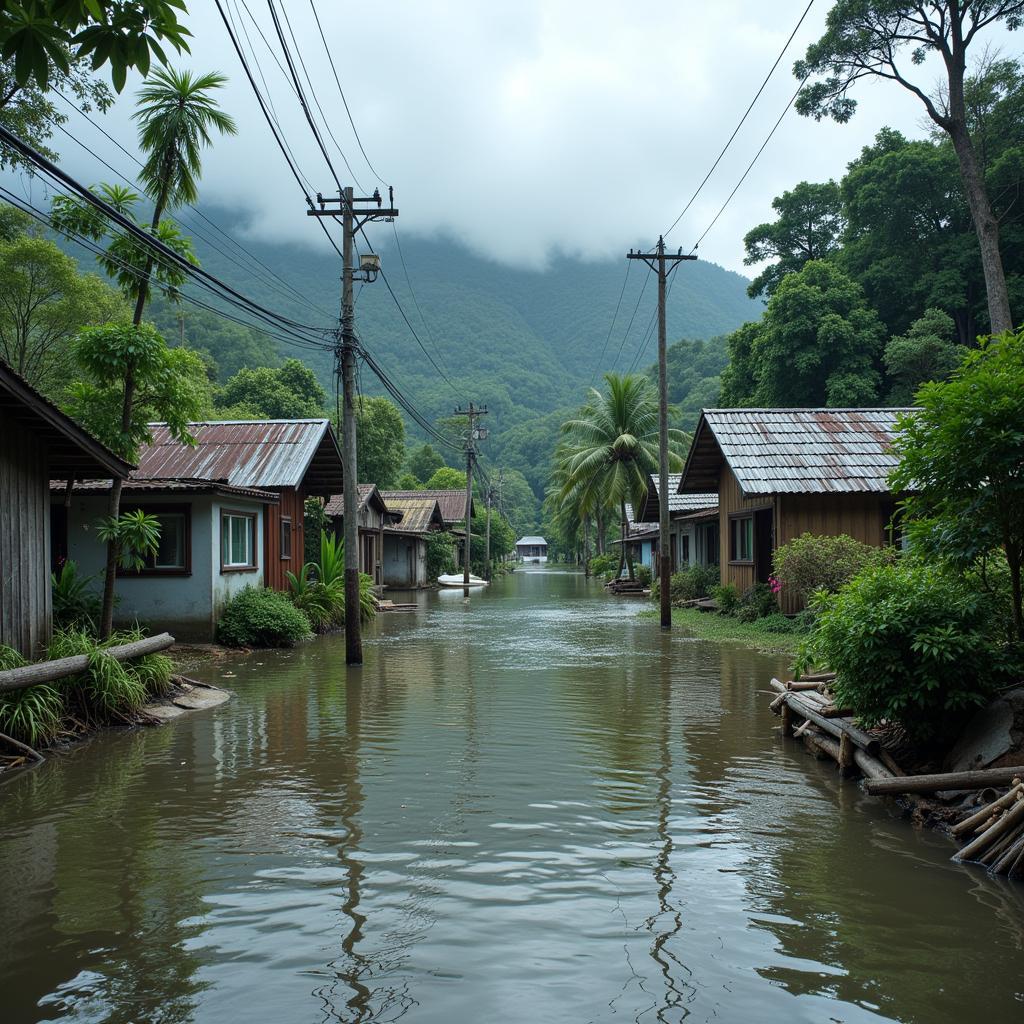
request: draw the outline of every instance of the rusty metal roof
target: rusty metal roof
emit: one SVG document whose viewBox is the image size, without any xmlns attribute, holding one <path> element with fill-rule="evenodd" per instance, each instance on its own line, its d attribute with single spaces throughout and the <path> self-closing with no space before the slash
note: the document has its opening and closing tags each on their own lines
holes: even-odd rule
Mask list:
<svg viewBox="0 0 1024 1024">
<path fill-rule="evenodd" d="M 261 488 L 303 488 L 309 493 L 327 495 L 342 490 L 342 458 L 330 421 L 326 419 L 297 420 L 215 421 L 191 423 L 188 429 L 196 439 L 195 447 L 182 444 L 171 436 L 165 423 L 150 424 L 153 441 L 140 452 L 138 469 L 131 475 L 141 478 L 188 478 L 224 481 L 233 486 Z"/>
<path fill-rule="evenodd" d="M 382 492 L 382 496 L 390 509 L 393 499 L 410 498 L 433 498 L 437 500 L 446 526 L 447 525 L 465 520 L 466 491 L 461 489 L 431 489 L 427 490 L 391 490 Z M 472 512 L 475 516 L 475 500 Z"/>
<path fill-rule="evenodd" d="M 361 512 L 370 501 L 377 506 L 379 511 L 385 513 L 389 511 L 388 507 L 384 501 L 381 493 L 374 483 L 360 483 L 358 487 L 358 507 Z M 344 515 L 344 493 L 342 492 L 329 497 L 325 503 L 324 510 L 328 516 L 336 517 Z"/>
<path fill-rule="evenodd" d="M 255 488 L 234 486 L 220 481 L 179 478 L 143 479 L 132 476 L 123 486 L 122 494 L 157 494 L 200 493 L 253 499 L 264 503 L 279 504 L 279 494 Z M 73 493 L 101 494 L 110 491 L 111 479 L 74 481 Z M 66 489 L 66 482 L 61 480 L 50 480 L 51 493 L 63 493 Z"/>
<path fill-rule="evenodd" d="M 916 411 L 911 408 L 797 408 L 789 409 L 703 409 L 678 490 L 687 494 L 717 488 L 722 463 L 727 464 L 734 474 L 744 495 L 765 495 L 779 493 L 888 492 L 887 476 L 897 463 L 890 446 L 898 417 Z"/>
<path fill-rule="evenodd" d="M 442 529 L 445 524 L 438 502 L 436 498 L 419 496 L 422 492 L 416 492 L 418 496 L 413 498 L 387 497 L 388 512 L 401 513 L 401 522 L 385 528 L 385 532 L 406 533 L 427 533 L 433 528 Z M 384 492 L 389 495 L 395 492 Z"/>
</svg>

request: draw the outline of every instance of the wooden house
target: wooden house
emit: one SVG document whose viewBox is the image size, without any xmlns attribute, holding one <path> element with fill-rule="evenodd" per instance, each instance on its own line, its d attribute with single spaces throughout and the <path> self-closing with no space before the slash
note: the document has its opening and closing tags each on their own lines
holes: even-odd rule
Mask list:
<svg viewBox="0 0 1024 1024">
<path fill-rule="evenodd" d="M 719 561 L 718 528 L 718 492 L 678 493 L 681 474 L 669 474 L 668 498 L 670 523 L 670 552 L 672 573 L 696 565 L 716 565 Z M 657 477 L 650 475 L 645 503 L 637 510 L 635 521 L 639 524 L 659 524 L 659 483 Z M 659 568 L 656 563 L 652 568 L 656 576 Z"/>
<path fill-rule="evenodd" d="M 548 559 L 548 548 L 546 540 L 541 536 L 524 536 L 517 541 L 515 546 L 518 559 L 523 562 L 546 563 Z"/>
<path fill-rule="evenodd" d="M 431 534 L 445 531 L 445 522 L 437 499 L 432 497 L 397 497 L 398 492 L 383 492 L 388 511 L 388 520 L 383 529 L 382 566 L 382 581 L 385 586 L 400 589 L 415 589 L 432 585 L 437 581 L 427 578 L 426 552 L 427 541 Z"/>
<path fill-rule="evenodd" d="M 391 508 L 395 499 L 433 499 L 437 501 L 445 530 L 452 533 L 455 544 L 456 564 L 462 566 L 465 549 L 465 530 L 456 525 L 466 520 L 466 490 L 457 488 L 452 489 L 401 490 L 384 491 L 385 500 Z M 476 515 L 475 500 L 471 505 L 471 517 Z"/>
<path fill-rule="evenodd" d="M 371 577 L 376 585 L 383 584 L 382 566 L 383 560 L 383 531 L 389 521 L 388 508 L 377 485 L 370 483 L 358 484 L 358 512 L 359 566 L 360 572 Z M 325 504 L 325 512 L 332 521 L 334 531 L 340 539 L 344 534 L 344 494 L 340 493 L 330 497 Z"/>
<path fill-rule="evenodd" d="M 702 411 L 678 487 L 680 495 L 717 491 L 721 583 L 734 585 L 741 593 L 757 582 L 767 582 L 772 570 L 772 554 L 775 548 L 804 533 L 832 536 L 846 534 L 867 544 L 881 546 L 887 543 L 895 503 L 886 479 L 897 461 L 890 448 L 897 417 L 914 410 L 897 408 L 807 409 L 711 409 Z M 781 599 L 783 611 L 794 612 L 801 606 L 796 595 L 783 593 Z"/>
<path fill-rule="evenodd" d="M 41 655 L 50 638 L 52 622 L 50 484 L 51 477 L 101 476 L 125 478 L 132 467 L 98 442 L 6 365 L 0 361 L 0 643 L 12 647 L 28 659 Z"/>
</svg>

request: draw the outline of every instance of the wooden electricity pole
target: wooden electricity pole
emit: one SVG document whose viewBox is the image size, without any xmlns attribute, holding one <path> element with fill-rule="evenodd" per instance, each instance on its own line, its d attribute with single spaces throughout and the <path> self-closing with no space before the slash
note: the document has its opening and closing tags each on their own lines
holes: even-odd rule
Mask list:
<svg viewBox="0 0 1024 1024">
<path fill-rule="evenodd" d="M 308 216 L 341 218 L 343 229 L 343 258 L 340 329 L 335 350 L 336 374 L 341 376 L 343 395 L 342 441 L 343 469 L 344 563 L 346 658 L 347 665 L 361 665 L 363 660 L 361 639 L 358 522 L 358 487 L 356 421 L 356 364 L 358 348 L 354 327 L 354 304 L 353 281 L 357 279 L 369 282 L 376 280 L 380 259 L 374 254 L 364 255 L 358 268 L 354 267 L 355 235 L 368 221 L 381 219 L 392 222 L 398 215 L 389 189 L 389 206 L 384 208 L 379 190 L 370 197 L 355 197 L 350 185 L 336 199 L 317 195 L 317 206 L 307 211 Z"/>
<path fill-rule="evenodd" d="M 475 441 L 486 438 L 486 428 L 479 428 L 474 424 L 477 418 L 488 413 L 487 407 L 476 407 L 470 401 L 468 409 L 457 409 L 453 412 L 457 416 L 465 416 L 469 419 L 465 445 L 467 485 L 466 483 L 466 523 L 463 582 L 464 588 L 468 588 L 470 581 L 471 537 L 472 535 L 471 517 L 472 509 L 472 473 L 475 456 Z"/>
<path fill-rule="evenodd" d="M 668 276 L 680 261 L 698 259 L 695 254 L 683 254 L 681 249 L 675 254 L 666 254 L 663 236 L 659 237 L 654 253 L 635 252 L 631 249 L 626 259 L 640 259 L 658 274 L 658 363 L 659 397 L 659 570 L 660 622 L 662 630 L 671 630 L 670 576 L 671 568 L 668 480 L 669 471 L 668 454 L 668 423 L 666 325 L 666 284 Z"/>
</svg>

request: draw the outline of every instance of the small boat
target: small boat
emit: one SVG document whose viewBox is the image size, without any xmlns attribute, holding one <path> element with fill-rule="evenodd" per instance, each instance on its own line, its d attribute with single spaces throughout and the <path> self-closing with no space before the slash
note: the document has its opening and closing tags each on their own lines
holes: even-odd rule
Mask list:
<svg viewBox="0 0 1024 1024">
<path fill-rule="evenodd" d="M 438 584 L 443 587 L 465 587 L 463 574 L 448 574 L 439 576 L 437 579 Z M 468 587 L 479 587 L 488 585 L 488 581 L 470 574 Z"/>
</svg>

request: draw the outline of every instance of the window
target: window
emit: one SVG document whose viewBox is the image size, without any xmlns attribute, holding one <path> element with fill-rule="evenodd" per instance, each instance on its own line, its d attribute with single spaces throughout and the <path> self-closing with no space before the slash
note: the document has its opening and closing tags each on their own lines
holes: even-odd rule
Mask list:
<svg viewBox="0 0 1024 1024">
<path fill-rule="evenodd" d="M 255 514 L 224 511 L 221 516 L 222 571 L 255 569 Z"/>
<path fill-rule="evenodd" d="M 752 514 L 733 518 L 731 522 L 730 553 L 730 560 L 734 562 L 753 562 L 753 542 L 754 532 Z"/>
<path fill-rule="evenodd" d="M 292 522 L 290 518 L 283 517 L 280 522 L 280 555 L 281 559 L 290 559 L 292 556 Z"/>
<path fill-rule="evenodd" d="M 133 506 L 130 510 L 144 512 L 158 521 L 160 533 L 156 553 L 146 556 L 144 567 L 138 570 L 138 574 L 188 574 L 190 570 L 190 507 L 186 505 L 159 505 L 155 506 Z M 125 570 L 118 570 L 124 575 Z"/>
<path fill-rule="evenodd" d="M 680 561 L 683 566 L 688 566 L 690 562 L 690 534 L 685 534 L 680 537 Z"/>
</svg>

